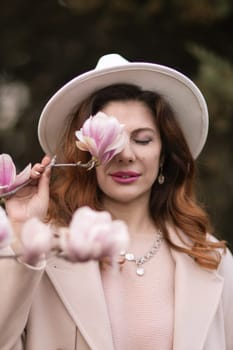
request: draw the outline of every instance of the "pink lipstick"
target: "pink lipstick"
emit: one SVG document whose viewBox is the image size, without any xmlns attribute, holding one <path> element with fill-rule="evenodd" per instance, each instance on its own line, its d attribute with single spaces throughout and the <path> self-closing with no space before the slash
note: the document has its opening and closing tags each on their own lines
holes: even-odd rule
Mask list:
<svg viewBox="0 0 233 350">
<path fill-rule="evenodd" d="M 116 182 L 123 184 L 129 184 L 134 182 L 139 178 L 140 174 L 136 172 L 132 171 L 117 171 L 119 172 L 112 173 L 110 174 L 113 180 Z"/>
</svg>

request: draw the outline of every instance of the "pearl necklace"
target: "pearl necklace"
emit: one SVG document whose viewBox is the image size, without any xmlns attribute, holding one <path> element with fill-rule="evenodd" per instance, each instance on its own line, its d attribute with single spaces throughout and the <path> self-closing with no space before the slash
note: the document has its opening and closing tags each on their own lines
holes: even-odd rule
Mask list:
<svg viewBox="0 0 233 350">
<path fill-rule="evenodd" d="M 154 243 L 151 249 L 144 255 L 140 257 L 136 257 L 134 254 L 129 252 L 123 251 L 120 254 L 120 258 L 119 263 L 122 264 L 126 261 L 133 262 L 136 264 L 136 274 L 139 276 L 143 276 L 145 272 L 145 270 L 143 266 L 142 265 L 149 261 L 153 256 L 155 256 L 159 249 L 163 241 L 163 235 L 161 231 L 159 231 L 156 235 Z"/>
</svg>

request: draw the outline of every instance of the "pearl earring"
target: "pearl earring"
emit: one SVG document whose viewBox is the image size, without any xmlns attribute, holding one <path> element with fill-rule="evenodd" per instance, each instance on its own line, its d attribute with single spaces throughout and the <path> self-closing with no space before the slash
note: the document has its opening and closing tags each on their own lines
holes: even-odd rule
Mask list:
<svg viewBox="0 0 233 350">
<path fill-rule="evenodd" d="M 158 176 L 158 182 L 161 186 L 164 182 L 165 180 L 165 178 L 163 174 L 163 165 L 160 165 L 160 172 Z"/>
</svg>

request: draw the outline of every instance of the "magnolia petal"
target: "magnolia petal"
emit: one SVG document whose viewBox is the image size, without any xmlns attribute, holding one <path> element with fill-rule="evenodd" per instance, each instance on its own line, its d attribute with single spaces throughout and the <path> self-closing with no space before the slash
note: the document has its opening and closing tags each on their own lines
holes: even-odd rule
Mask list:
<svg viewBox="0 0 233 350">
<path fill-rule="evenodd" d="M 90 154 L 96 158 L 98 156 L 96 143 L 94 139 L 88 136 L 85 136 L 80 133 L 80 131 L 77 131 L 75 134 L 79 141 L 76 141 L 76 145 L 79 149 L 83 151 L 87 151 L 91 153 Z"/>
<path fill-rule="evenodd" d="M 77 148 L 78 148 L 83 151 L 89 151 L 89 150 L 86 144 L 85 143 L 80 141 L 76 141 L 76 144 Z"/>
<path fill-rule="evenodd" d="M 82 136 L 83 139 L 88 137 L 94 141 L 95 149 L 96 151 L 98 148 L 98 146 L 100 142 L 103 137 L 105 128 L 101 126 L 102 124 L 101 119 L 103 119 L 99 116 L 99 113 L 96 113 L 98 114 L 94 116 L 90 116 L 85 122 L 81 130 L 80 129 Z M 90 150 L 88 151 L 92 152 L 94 150 Z M 97 152 L 98 151 L 94 152 L 97 153 Z"/>
<path fill-rule="evenodd" d="M 82 131 L 84 129 L 82 129 L 77 131 L 76 130 L 75 135 L 78 140 L 79 141 L 75 141 L 81 144 L 79 145 L 83 145 L 84 149 L 80 149 L 83 150 L 87 151 L 89 149 L 84 147 L 86 147 L 87 139 L 87 138 L 91 138 L 89 136 L 85 136 Z"/>
<path fill-rule="evenodd" d="M 13 184 L 15 180 L 16 174 L 16 169 L 13 161 L 10 155 L 6 154 L 1 154 L 0 157 L 0 188 L 7 188 Z"/>
<path fill-rule="evenodd" d="M 68 242 L 68 256 L 72 256 L 72 261 L 74 258 L 80 261 L 95 260 L 101 258 L 105 247 L 106 238 L 105 240 L 106 233 L 109 233 L 110 229 L 110 224 L 101 225 L 97 225 L 90 227 L 88 231 L 80 232 L 76 232 L 76 235 L 70 235 Z"/>
<path fill-rule="evenodd" d="M 65 258 L 70 261 L 75 262 L 83 262 L 89 260 L 90 245 L 89 244 L 86 240 L 82 240 L 78 239 L 78 234 L 76 230 L 76 234 L 72 233 L 67 229 L 67 233 L 62 227 L 60 230 L 59 228 L 60 242 L 60 247 L 62 250 Z"/>
<path fill-rule="evenodd" d="M 98 159 L 101 161 L 99 162 L 104 164 L 110 160 L 117 154 L 121 152 L 124 147 L 126 139 L 124 134 L 123 131 L 124 126 L 121 124 L 119 124 L 118 120 L 114 117 L 110 116 L 106 116 L 105 119 L 105 124 L 103 128 L 104 132 L 98 144 Z"/>
<path fill-rule="evenodd" d="M 93 244 L 91 255 L 93 260 L 94 259 L 100 259 L 107 255 L 111 255 L 112 247 L 112 221 L 111 223 L 97 227 L 93 228 L 95 232 L 92 233 L 93 237 L 93 241 L 92 246 Z"/>
<path fill-rule="evenodd" d="M 113 141 L 113 142 L 106 147 L 105 152 L 111 151 L 113 150 L 118 153 L 122 151 L 125 145 L 127 140 L 127 136 L 124 130 L 121 130 L 121 131 Z"/>
<path fill-rule="evenodd" d="M 110 224 L 112 221 L 110 213 L 106 211 L 96 211 L 91 209 L 94 213 L 93 212 L 93 216 L 95 216 L 95 219 L 94 224 L 97 225 Z"/>
<path fill-rule="evenodd" d="M 109 147 L 112 149 L 112 145 L 115 141 L 115 140 L 118 135 L 118 132 L 116 136 L 116 131 L 111 129 L 106 129 L 106 133 L 105 134 L 99 142 L 98 145 L 98 153 L 100 156 L 104 153 L 106 152 Z"/>
<path fill-rule="evenodd" d="M 1 248 L 8 246 L 11 242 L 13 237 L 13 231 L 9 220 L 4 209 L 0 206 L 0 248 Z"/>
<path fill-rule="evenodd" d="M 100 212 L 94 210 L 87 206 L 83 206 L 76 210 L 73 215 L 72 218 L 69 229 L 71 234 L 76 235 L 79 237 L 85 237 L 89 234 L 88 233 L 95 225 L 99 225 L 107 222 L 111 222 L 111 216 L 108 212 L 104 211 Z"/>
<path fill-rule="evenodd" d="M 75 245 L 75 243 L 71 241 L 68 241 L 67 247 L 65 253 L 66 259 L 67 259 L 73 262 L 85 262 L 89 260 L 90 260 L 90 248 L 88 245 L 88 244 L 79 245 Z"/>
<path fill-rule="evenodd" d="M 64 234 L 62 240 L 61 245 L 67 258 L 72 261 L 84 261 L 100 259 L 106 255 L 110 255 L 114 251 L 113 246 L 114 235 L 112 235 L 112 224 L 113 222 L 110 213 L 106 211 L 96 211 L 86 206 L 78 209 L 74 213 L 70 224 L 68 233 Z"/>
<path fill-rule="evenodd" d="M 98 147 L 99 152 L 103 153 L 104 150 L 112 144 L 119 135 L 121 133 L 122 129 L 121 125 L 115 117 L 110 116 L 106 116 L 105 118 L 104 116 L 104 121 L 103 125 L 98 127 L 97 131 L 101 136 L 97 145 Z"/>
<path fill-rule="evenodd" d="M 111 151 L 109 151 L 102 155 L 101 161 L 101 165 L 102 163 L 103 165 L 107 163 L 117 154 L 119 154 L 117 153 L 119 152 L 115 153 L 115 150 Z"/>
<path fill-rule="evenodd" d="M 114 158 L 114 156 L 121 152 L 122 151 L 117 152 L 116 153 L 114 149 L 113 151 L 109 151 L 102 155 L 101 160 L 100 158 L 99 164 L 103 164 L 103 165 L 107 164 L 110 160 Z"/>
<path fill-rule="evenodd" d="M 82 134 L 86 136 L 91 136 L 91 125 L 93 118 L 93 116 L 90 116 L 84 123 L 81 129 Z"/>
<path fill-rule="evenodd" d="M 103 155 L 101 160 L 103 164 L 104 164 L 110 161 L 115 155 L 120 153 L 124 148 L 126 143 L 126 134 L 123 132 L 122 134 L 118 136 L 112 144 L 108 146 Z"/>
<path fill-rule="evenodd" d="M 76 146 L 80 149 L 84 151 L 88 151 L 92 154 L 91 155 L 96 157 L 97 155 L 97 148 L 95 140 L 90 137 L 86 136 L 83 137 L 79 140 L 81 141 L 76 141 Z"/>
<path fill-rule="evenodd" d="M 71 234 L 75 234 L 74 235 L 78 234 L 78 232 L 82 232 L 81 233 L 88 231 L 89 228 L 94 224 L 96 215 L 95 216 L 95 211 L 86 206 L 83 206 L 75 211 L 72 217 L 72 218 L 69 229 L 70 229 Z"/>
<path fill-rule="evenodd" d="M 97 145 L 103 136 L 106 130 L 107 116 L 107 115 L 102 112 L 98 112 L 97 114 L 87 119 L 86 124 L 86 126 L 84 123 L 84 135 L 88 135 L 96 140 Z"/>
<path fill-rule="evenodd" d="M 109 122 L 108 117 L 100 115 L 100 113 L 98 113 L 93 119 L 93 123 L 91 126 L 91 135 L 95 140 L 98 151 L 99 152 L 101 152 L 101 149 L 105 139 L 108 138 L 109 130 Z"/>
<path fill-rule="evenodd" d="M 12 190 L 21 185 L 30 179 L 31 171 L 31 164 L 28 164 L 17 176 L 16 174 L 15 182 L 10 186 L 8 190 Z"/>
<path fill-rule="evenodd" d="M 22 252 L 22 260 L 27 263 L 31 265 L 36 265 L 41 259 L 45 257 L 48 252 L 50 251 L 52 242 L 52 233 L 50 227 L 42 222 L 37 218 L 35 217 L 28 220 L 23 226 L 21 234 Z"/>
</svg>

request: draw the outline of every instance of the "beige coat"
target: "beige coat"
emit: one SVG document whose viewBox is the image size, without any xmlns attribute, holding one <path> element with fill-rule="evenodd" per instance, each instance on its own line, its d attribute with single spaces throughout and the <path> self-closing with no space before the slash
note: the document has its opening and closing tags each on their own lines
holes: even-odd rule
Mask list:
<svg viewBox="0 0 233 350">
<path fill-rule="evenodd" d="M 0 260 L 0 350 L 113 350 L 113 344 L 98 264 L 94 262 L 72 264 L 60 259 L 54 258 L 48 262 L 46 267 L 34 268 L 21 264 L 13 260 Z M 233 259 L 229 251 L 224 258 L 218 271 L 210 272 L 201 268 L 187 255 L 171 251 L 176 264 L 175 275 L 175 316 L 174 341 L 173 350 L 233 350 Z"/>
</svg>

